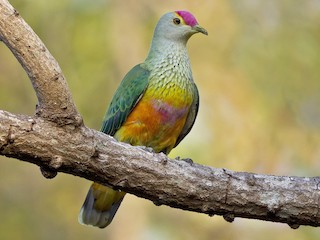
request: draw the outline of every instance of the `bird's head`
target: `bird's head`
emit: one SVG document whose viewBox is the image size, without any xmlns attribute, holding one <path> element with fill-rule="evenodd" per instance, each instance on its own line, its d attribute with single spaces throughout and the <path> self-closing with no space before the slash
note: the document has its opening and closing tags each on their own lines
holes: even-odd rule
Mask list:
<svg viewBox="0 0 320 240">
<path fill-rule="evenodd" d="M 186 42 L 193 34 L 198 33 L 202 33 L 208 36 L 208 32 L 202 27 L 198 23 L 194 16 L 190 12 L 186 11 L 176 11 L 167 13 L 161 17 L 159 21 L 155 30 L 155 36 L 172 40 L 182 41 Z"/>
</svg>

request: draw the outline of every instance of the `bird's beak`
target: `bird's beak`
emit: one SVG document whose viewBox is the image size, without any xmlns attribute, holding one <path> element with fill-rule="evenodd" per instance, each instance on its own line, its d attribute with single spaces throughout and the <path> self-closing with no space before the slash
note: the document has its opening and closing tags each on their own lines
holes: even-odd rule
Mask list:
<svg viewBox="0 0 320 240">
<path fill-rule="evenodd" d="M 207 30 L 200 26 L 200 25 L 197 24 L 193 26 L 192 29 L 197 32 L 204 33 L 202 34 L 208 35 L 208 34 Z"/>
</svg>

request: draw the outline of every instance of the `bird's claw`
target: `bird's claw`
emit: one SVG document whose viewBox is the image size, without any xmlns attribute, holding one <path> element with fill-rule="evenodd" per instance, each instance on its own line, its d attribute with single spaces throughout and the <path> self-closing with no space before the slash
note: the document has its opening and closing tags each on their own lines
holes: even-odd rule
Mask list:
<svg viewBox="0 0 320 240">
<path fill-rule="evenodd" d="M 180 156 L 178 156 L 174 159 L 177 160 L 181 160 L 186 162 L 190 164 L 191 166 L 193 164 L 193 160 L 190 158 L 180 158 Z"/>
<path fill-rule="evenodd" d="M 150 147 L 144 146 L 137 146 L 140 148 L 143 150 L 144 150 L 151 153 L 155 153 L 154 149 Z"/>
</svg>

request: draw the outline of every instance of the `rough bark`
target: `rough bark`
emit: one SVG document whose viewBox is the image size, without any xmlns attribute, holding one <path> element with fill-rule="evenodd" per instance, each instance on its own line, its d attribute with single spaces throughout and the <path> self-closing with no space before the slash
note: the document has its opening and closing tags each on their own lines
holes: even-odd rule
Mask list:
<svg viewBox="0 0 320 240">
<path fill-rule="evenodd" d="M 155 154 L 143 148 L 117 142 L 111 137 L 94 130 L 84 127 L 58 126 L 54 123 L 36 117 L 18 116 L 0 110 L 0 150 L 1 154 L 37 164 L 49 173 L 57 171 L 71 174 L 116 187 L 141 197 L 149 199 L 158 205 L 164 204 L 173 207 L 212 215 L 216 214 L 223 215 L 227 221 L 232 221 L 236 217 L 252 218 L 287 223 L 294 227 L 302 225 L 320 226 L 319 202 L 320 196 L 319 190 L 320 178 L 283 177 L 262 175 L 213 168 L 182 160 L 172 160 L 163 154 Z"/>
<path fill-rule="evenodd" d="M 35 116 L 16 115 L 0 110 L 0 154 L 39 165 L 44 176 L 49 178 L 55 176 L 57 172 L 63 172 L 71 174 L 115 187 L 144 198 L 149 199 L 158 205 L 164 204 L 173 207 L 213 215 L 222 215 L 226 220 L 231 222 L 236 217 L 240 217 L 287 223 L 293 228 L 303 225 L 320 226 L 319 202 L 320 198 L 319 188 L 320 178 L 312 178 L 277 176 L 272 176 L 218 169 L 181 160 L 172 160 L 163 154 L 155 154 L 147 149 L 117 142 L 111 137 L 97 131 L 85 127 L 75 107 L 64 78 L 59 66 L 40 40 L 12 6 L 5 0 L 0 0 L 0 39 L 8 46 L 27 72 L 37 94 L 39 102 L 38 112 Z"/>
</svg>

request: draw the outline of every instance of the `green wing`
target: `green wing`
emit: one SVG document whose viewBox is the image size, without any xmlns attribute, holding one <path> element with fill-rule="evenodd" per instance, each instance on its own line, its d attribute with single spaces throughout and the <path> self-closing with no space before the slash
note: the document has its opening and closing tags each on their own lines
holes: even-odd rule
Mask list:
<svg viewBox="0 0 320 240">
<path fill-rule="evenodd" d="M 186 122 L 179 136 L 178 137 L 174 147 L 176 147 L 184 138 L 190 131 L 192 128 L 196 119 L 199 107 L 199 95 L 198 90 L 195 84 L 194 85 L 194 99 L 190 108 L 189 114 L 188 114 Z"/>
<path fill-rule="evenodd" d="M 121 127 L 134 107 L 140 99 L 148 85 L 148 80 L 150 72 L 139 64 L 130 70 L 124 78 L 121 83 L 114 95 L 109 107 L 108 111 L 107 111 L 102 124 L 101 131 L 109 135 L 114 135 L 117 130 Z"/>
</svg>

